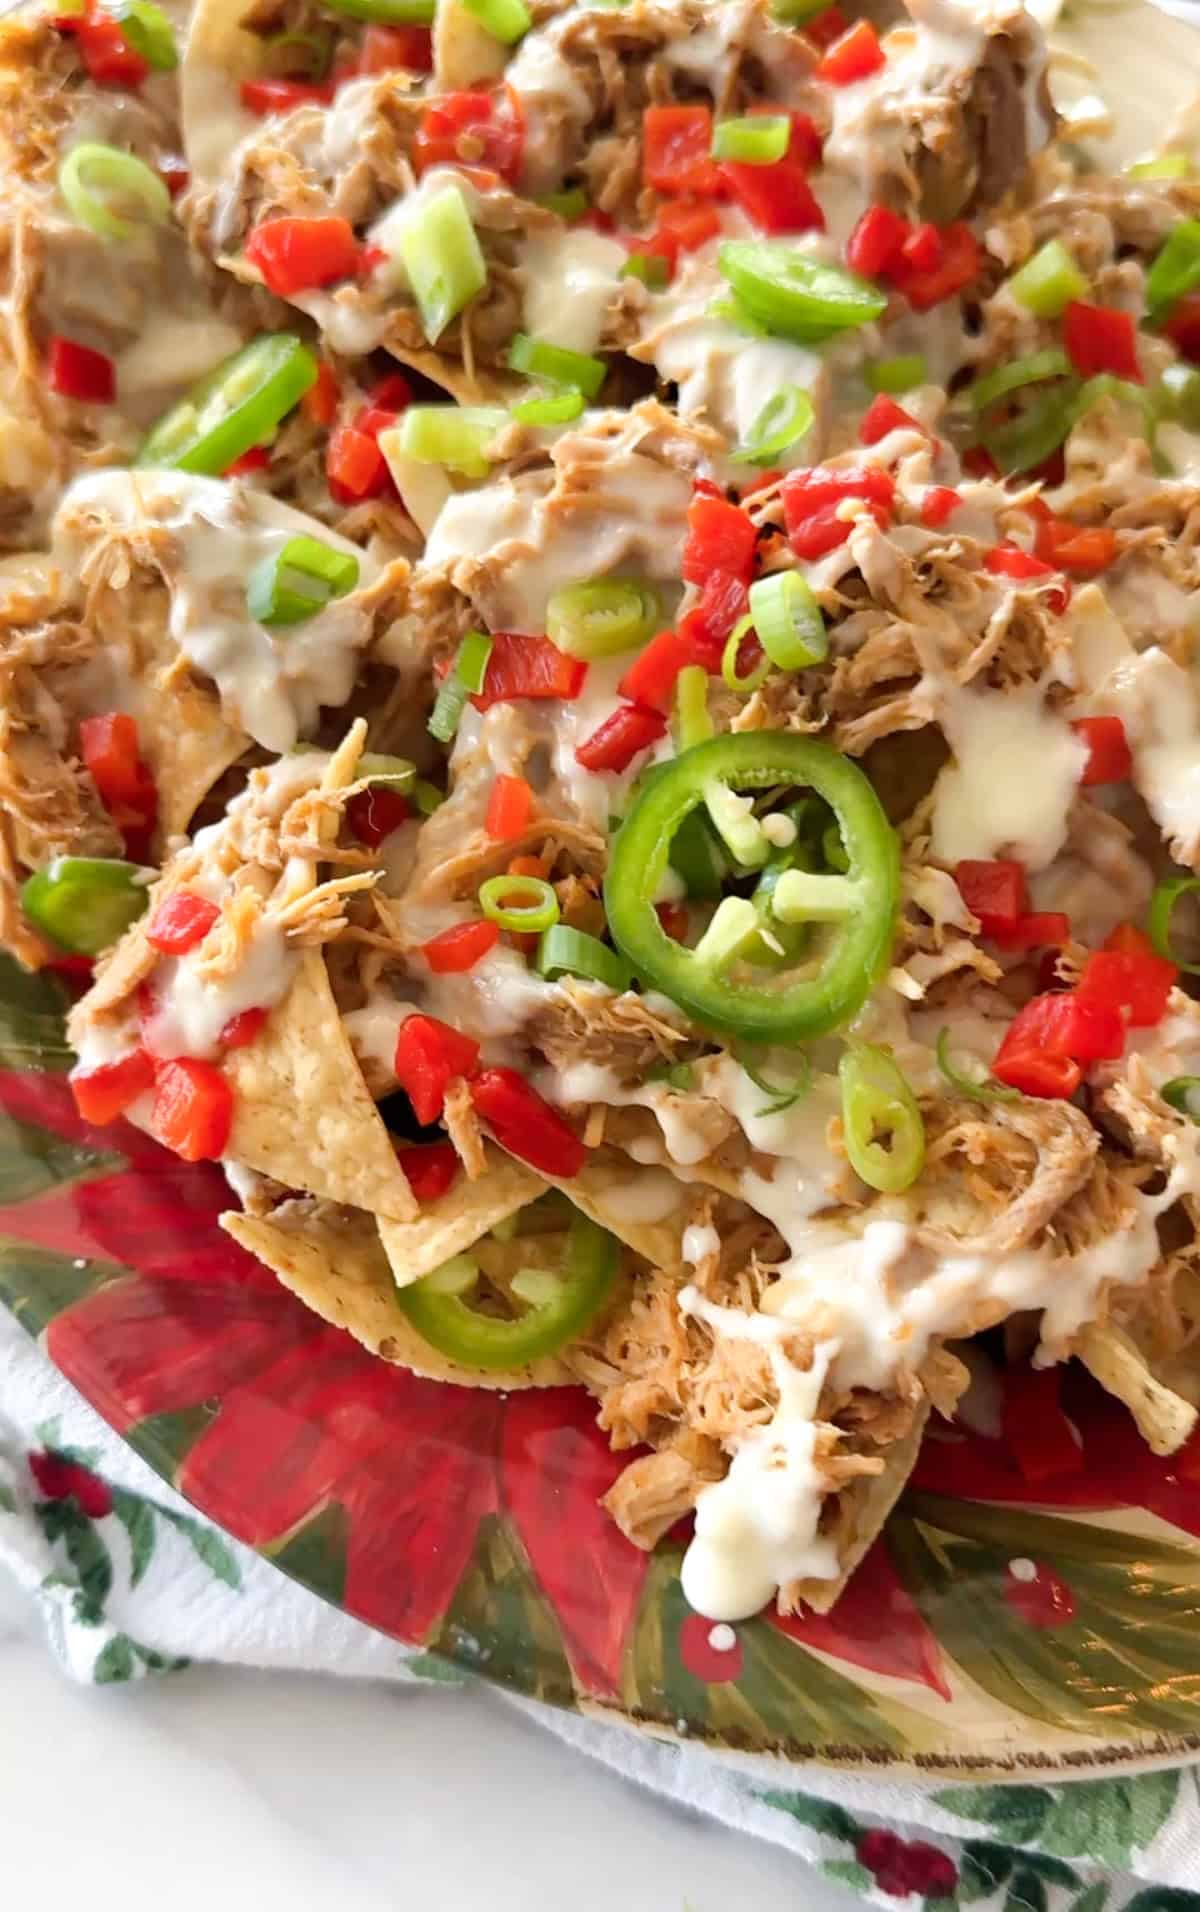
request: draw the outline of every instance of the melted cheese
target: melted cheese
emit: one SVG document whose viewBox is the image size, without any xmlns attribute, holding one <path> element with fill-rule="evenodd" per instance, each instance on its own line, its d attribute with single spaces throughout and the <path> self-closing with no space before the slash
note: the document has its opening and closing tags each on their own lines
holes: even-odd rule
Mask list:
<svg viewBox="0 0 1200 1912">
<path fill-rule="evenodd" d="M 968 688 L 945 689 L 940 696 L 939 715 L 955 761 L 941 771 L 935 788 L 932 842 L 933 856 L 951 866 L 964 858 L 1014 857 L 1036 872 L 1050 863 L 1065 843 L 1068 813 L 1077 791 L 1087 752 L 1065 718 L 1047 709 L 1040 687 L 1031 686 L 1002 693 Z"/>
<path fill-rule="evenodd" d="M 614 238 L 586 229 L 536 234 L 524 243 L 519 257 L 524 286 L 524 320 L 527 333 L 586 355 L 595 351 L 604 333 L 607 314 L 621 290 L 620 272 L 629 254 Z"/>
</svg>

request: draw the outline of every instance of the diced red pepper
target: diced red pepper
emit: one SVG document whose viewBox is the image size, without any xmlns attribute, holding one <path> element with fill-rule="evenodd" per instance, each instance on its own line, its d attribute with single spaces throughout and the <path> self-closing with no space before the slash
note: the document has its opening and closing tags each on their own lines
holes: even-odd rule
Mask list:
<svg viewBox="0 0 1200 1912">
<path fill-rule="evenodd" d="M 233 1120 L 233 1091 L 218 1067 L 200 1059 L 181 1057 L 155 1065 L 155 1091 L 150 1126 L 157 1140 L 186 1161 L 215 1160 L 225 1153 Z"/>
<path fill-rule="evenodd" d="M 178 198 L 187 188 L 190 182 L 190 171 L 183 156 L 168 155 L 160 158 L 157 163 L 156 169 L 172 200 Z"/>
<path fill-rule="evenodd" d="M 437 1200 L 447 1192 L 457 1178 L 461 1165 L 454 1147 L 448 1141 L 404 1147 L 397 1151 L 397 1159 L 414 1195 L 420 1204 L 427 1205 Z"/>
<path fill-rule="evenodd" d="M 1009 1368 L 1005 1376 L 1003 1408 L 1003 1438 L 1006 1451 L 1011 1454 L 1025 1480 L 1031 1483 L 1080 1472 L 1083 1464 L 1081 1445 L 1061 1406 L 1061 1366 L 1038 1370 L 1030 1366 Z"/>
<path fill-rule="evenodd" d="M 116 19 L 94 7 L 89 7 L 83 18 L 79 20 L 75 32 L 80 54 L 91 80 L 97 85 L 135 91 L 148 76 L 150 70 L 146 61 L 129 46 Z"/>
<path fill-rule="evenodd" d="M 981 248 L 971 228 L 963 222 L 956 222 L 937 230 L 942 252 L 939 261 L 927 269 L 914 264 L 903 248 L 888 270 L 890 280 L 915 310 L 924 311 L 964 290 L 978 278 L 982 263 Z"/>
<path fill-rule="evenodd" d="M 688 661 L 701 662 L 708 671 L 715 672 L 720 668 L 724 645 L 730 631 L 748 609 L 748 584 L 740 577 L 714 569 L 701 585 L 699 602 L 678 620 L 677 634 L 689 647 L 692 654 Z"/>
<path fill-rule="evenodd" d="M 721 169 L 711 156 L 713 119 L 710 107 L 698 104 L 649 106 L 643 114 L 642 143 L 642 168 L 646 184 L 666 194 L 688 193 L 703 196 L 719 196 L 725 191 Z"/>
<path fill-rule="evenodd" d="M 1106 372 L 1137 383 L 1144 382 L 1137 356 L 1137 335 L 1133 317 L 1128 313 L 1073 300 L 1066 308 L 1063 317 L 1063 341 L 1068 356 L 1077 372 L 1085 378 Z"/>
<path fill-rule="evenodd" d="M 559 650 L 548 638 L 539 635 L 501 632 L 494 634 L 482 691 L 470 699 L 475 708 L 485 711 L 497 703 L 527 698 L 572 700 L 580 693 L 586 678 L 587 664 Z"/>
<path fill-rule="evenodd" d="M 906 236 L 900 252 L 901 269 L 908 268 L 923 275 L 940 266 L 945 251 L 940 229 L 932 222 L 924 222 L 913 227 Z"/>
<path fill-rule="evenodd" d="M 1000 1080 L 1008 1081 L 1001 1068 L 1012 1057 L 1034 1052 L 1049 1058 L 1065 1058 L 1081 1064 L 1119 1059 L 1124 1051 L 1125 1022 L 1117 1006 L 1097 997 L 1081 997 L 1077 991 L 1037 995 L 1017 1013 L 1002 1042 L 992 1069 Z"/>
<path fill-rule="evenodd" d="M 332 82 L 311 83 L 281 78 L 265 78 L 242 81 L 239 90 L 242 104 L 250 111 L 261 116 L 289 113 L 301 105 L 312 104 L 328 105 L 333 101 L 334 89 Z"/>
<path fill-rule="evenodd" d="M 376 74 L 402 69 L 417 72 L 429 72 L 432 68 L 432 33 L 428 27 L 412 25 L 387 26 L 370 24 L 364 33 L 356 64 L 357 73 L 364 75 Z"/>
<path fill-rule="evenodd" d="M 1123 721 L 1116 716 L 1098 716 L 1078 719 L 1072 722 L 1071 728 L 1087 746 L 1088 756 L 1080 781 L 1084 787 L 1127 781 L 1132 771 L 1132 758 Z"/>
<path fill-rule="evenodd" d="M 1076 1092 L 1082 1080 L 1082 1067 L 1070 1058 L 1046 1055 L 1036 1050 L 1016 1051 L 993 1063 L 992 1072 L 996 1079 L 1026 1095 L 1040 1099 L 1067 1099 Z"/>
<path fill-rule="evenodd" d="M 499 941 L 499 927 L 487 918 L 450 927 L 421 946 L 421 953 L 434 974 L 455 974 L 470 971 Z"/>
<path fill-rule="evenodd" d="M 155 1074 L 153 1060 L 139 1047 L 127 1056 L 91 1069 L 73 1071 L 69 1080 L 78 1113 L 83 1120 L 101 1126 L 111 1123 L 126 1111 L 136 1100 L 153 1086 Z"/>
<path fill-rule="evenodd" d="M 104 715 L 85 718 L 79 724 L 80 753 L 102 802 L 111 811 L 114 806 L 134 802 L 141 791 L 143 777 L 136 720 L 122 711 Z"/>
<path fill-rule="evenodd" d="M 1010 951 L 1063 947 L 1070 938 L 1070 923 L 1067 914 L 1059 912 L 1031 912 L 1019 916 L 1013 923 L 994 927 L 988 934 L 998 946 Z"/>
<path fill-rule="evenodd" d="M 1054 567 L 1085 578 L 1097 576 L 1109 567 L 1117 555 L 1116 533 L 1107 527 L 1084 527 L 1056 518 L 1047 512 L 1039 517 L 1035 541 L 1035 554 Z"/>
<path fill-rule="evenodd" d="M 516 184 L 521 167 L 525 130 L 520 98 L 507 84 L 494 93 L 474 90 L 452 93 L 433 100 L 427 105 L 414 142 L 414 163 L 419 173 L 439 164 L 464 164 L 489 168 L 511 185 Z"/>
<path fill-rule="evenodd" d="M 317 378 L 300 400 L 300 408 L 304 416 L 313 423 L 323 426 L 331 425 L 336 414 L 339 398 L 339 389 L 336 378 L 328 361 L 321 359 L 318 364 Z"/>
<path fill-rule="evenodd" d="M 1185 295 L 1175 303 L 1161 328 L 1163 332 L 1175 345 L 1183 357 L 1193 363 L 1200 364 L 1200 290 Z"/>
<path fill-rule="evenodd" d="M 352 426 L 340 426 L 331 433 L 326 452 L 326 475 L 331 494 L 337 503 L 348 505 L 381 495 L 389 488 L 390 476 L 385 459 L 375 439 Z"/>
<path fill-rule="evenodd" d="M 203 941 L 219 918 L 219 907 L 207 898 L 186 888 L 179 888 L 157 903 L 147 926 L 146 937 L 151 946 L 164 955 L 182 956 Z"/>
<path fill-rule="evenodd" d="M 112 359 L 100 352 L 60 335 L 53 335 L 49 341 L 47 356 L 47 379 L 51 389 L 62 396 L 82 402 L 111 404 L 116 396 L 116 371 Z"/>
<path fill-rule="evenodd" d="M 541 1098 L 516 1070 L 504 1067 L 484 1069 L 469 1083 L 474 1112 L 487 1124 L 500 1146 L 544 1175 L 567 1180 L 578 1174 L 586 1158 L 587 1150 L 560 1114 Z"/>
<path fill-rule="evenodd" d="M 321 287 L 356 275 L 361 248 L 348 219 L 330 215 L 315 217 L 275 217 L 252 229 L 243 249 L 243 257 L 260 272 L 269 290 L 284 298 L 300 291 Z"/>
<path fill-rule="evenodd" d="M 719 215 L 711 201 L 681 198 L 667 201 L 660 207 L 655 228 L 648 238 L 637 243 L 636 250 L 649 253 L 658 253 L 665 257 L 673 270 L 680 252 L 693 252 L 721 231 Z"/>
<path fill-rule="evenodd" d="M 223 475 L 227 478 L 234 478 L 249 475 L 269 468 L 271 460 L 268 450 L 263 446 L 252 447 L 227 467 Z"/>
<path fill-rule="evenodd" d="M 1011 930 L 1028 909 L 1027 881 L 1024 868 L 1019 862 L 1009 859 L 964 859 L 957 864 L 954 872 L 955 882 L 970 912 L 979 920 L 982 934 L 991 938 L 999 931 Z"/>
<path fill-rule="evenodd" d="M 828 48 L 814 70 L 814 78 L 839 87 L 849 85 L 870 77 L 887 63 L 875 29 L 869 21 L 859 20 Z"/>
<path fill-rule="evenodd" d="M 266 1025 L 269 1015 L 268 1008 L 256 1006 L 239 1012 L 229 1018 L 220 1031 L 218 1041 L 223 1050 L 235 1050 L 248 1046 L 256 1040 Z"/>
<path fill-rule="evenodd" d="M 533 808 L 534 794 L 531 786 L 524 777 L 501 774 L 496 777 L 492 787 L 485 819 L 485 832 L 496 841 L 510 841 L 520 836 L 527 826 Z"/>
<path fill-rule="evenodd" d="M 809 182 L 805 167 L 789 155 L 775 163 L 765 166 L 734 162 L 724 162 L 720 169 L 733 197 L 760 230 L 771 235 L 825 230 L 825 216 Z"/>
<path fill-rule="evenodd" d="M 928 528 L 940 528 L 963 503 L 962 495 L 952 487 L 934 486 L 928 489 L 922 499 L 920 511 L 922 521 Z"/>
<path fill-rule="evenodd" d="M 1090 953 L 1077 988 L 1080 998 L 1106 1002 L 1126 1011 L 1132 1027 L 1155 1027 L 1166 1013 L 1169 997 L 1179 975 L 1178 967 L 1156 953 L 1148 937 L 1134 925 L 1127 923 L 1119 925 L 1106 940 L 1103 950 Z"/>
<path fill-rule="evenodd" d="M 476 1067 L 480 1053 L 478 1043 L 438 1019 L 418 1014 L 407 1017 L 399 1030 L 394 1057 L 394 1070 L 400 1087 L 408 1097 L 417 1121 L 423 1125 L 437 1121 L 443 1113 L 445 1093 L 452 1080 L 470 1075 Z"/>
<path fill-rule="evenodd" d="M 870 279 L 886 278 L 892 266 L 900 259 L 903 246 L 911 231 L 909 221 L 880 203 L 869 207 L 853 229 L 845 248 L 845 259 L 851 269 Z"/>
<path fill-rule="evenodd" d="M 804 35 L 819 52 L 833 46 L 845 33 L 849 24 L 839 5 L 833 3 L 805 22 L 803 28 Z"/>
<path fill-rule="evenodd" d="M 375 848 L 395 830 L 410 819 L 413 813 L 410 803 L 401 793 L 381 785 L 356 792 L 345 804 L 345 816 L 352 832 L 366 847 Z"/>
<path fill-rule="evenodd" d="M 878 524 L 885 527 L 890 520 L 895 492 L 894 478 L 880 466 L 868 465 L 839 467 L 813 467 L 790 472 L 784 482 L 782 496 L 789 539 L 798 555 L 810 562 L 845 542 L 852 530 L 852 520 L 839 515 L 838 507 L 847 500 L 863 500 Z"/>
<path fill-rule="evenodd" d="M 667 719 L 661 712 L 630 703 L 622 706 L 600 724 L 596 731 L 576 749 L 575 756 L 581 767 L 593 773 L 622 773 L 637 756 L 666 735 Z"/>
<path fill-rule="evenodd" d="M 669 630 L 657 633 L 625 672 L 618 685 L 619 695 L 650 710 L 665 712 L 670 710 L 679 673 L 687 665 L 696 661 L 695 650 L 685 636 Z"/>
<path fill-rule="evenodd" d="M 876 396 L 861 421 L 858 434 L 860 443 L 867 447 L 879 442 L 894 430 L 915 430 L 927 436 L 924 427 L 889 396 L 881 393 Z"/>
<path fill-rule="evenodd" d="M 1056 575 L 1054 567 L 1043 560 L 1012 543 L 1003 543 L 993 547 L 984 554 L 984 567 L 990 574 L 1021 582 L 1029 581 Z M 1046 602 L 1051 609 L 1060 615 L 1068 606 L 1071 594 L 1069 585 L 1061 582 L 1047 591 Z"/>
</svg>

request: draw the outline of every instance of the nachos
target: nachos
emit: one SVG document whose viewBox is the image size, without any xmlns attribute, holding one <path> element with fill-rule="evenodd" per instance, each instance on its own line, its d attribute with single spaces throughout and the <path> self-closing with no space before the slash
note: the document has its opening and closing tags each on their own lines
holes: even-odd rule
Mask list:
<svg viewBox="0 0 1200 1912">
<path fill-rule="evenodd" d="M 18 961 L 75 975 L 73 1093 L 88 1121 L 132 1120 L 186 1160 L 222 1162 L 233 1193 L 222 1225 L 310 1307 L 386 1360 L 465 1387 L 584 1386 L 624 1467 L 605 1504 L 632 1543 L 650 1549 L 694 1513 L 682 1584 L 712 1618 L 831 1605 L 889 1515 L 931 1416 L 989 1415 L 997 1363 L 1032 1363 L 1025 1420 L 1002 1429 L 1024 1469 L 1073 1440 L 1057 1402 L 1061 1363 L 1079 1357 L 1164 1455 L 1192 1439 L 1200 1397 L 1200 942 L 1200 184 L 1186 130 L 1115 176 L 1082 161 L 1041 27 L 1013 0 L 914 0 L 893 20 L 788 0 L 199 0 L 193 9 L 75 0 L 0 27 L 0 271 L 0 938 Z"/>
</svg>

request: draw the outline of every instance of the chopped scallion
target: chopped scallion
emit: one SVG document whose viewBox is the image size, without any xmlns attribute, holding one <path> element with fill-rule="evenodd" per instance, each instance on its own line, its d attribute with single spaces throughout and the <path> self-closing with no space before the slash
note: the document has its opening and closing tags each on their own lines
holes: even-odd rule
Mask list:
<svg viewBox="0 0 1200 1912">
<path fill-rule="evenodd" d="M 1200 963 L 1185 961 L 1175 947 L 1172 940 L 1172 919 L 1176 906 L 1183 896 L 1200 892 L 1200 876 L 1175 876 L 1160 882 L 1152 895 L 1147 922 L 1149 936 L 1157 954 L 1187 973 L 1200 975 Z"/>
<path fill-rule="evenodd" d="M 461 0 L 464 7 L 494 39 L 506 45 L 516 44 L 529 30 L 534 22 L 523 0 Z"/>
<path fill-rule="evenodd" d="M 753 627 L 753 618 L 746 614 L 735 624 L 726 641 L 722 655 L 721 674 L 726 687 L 737 695 L 748 697 L 760 687 L 769 673 L 770 661 L 765 654 L 743 675 L 738 674 L 738 662 L 742 643 Z"/>
<path fill-rule="evenodd" d="M 174 31 L 169 18 L 153 0 L 117 0 L 110 10 L 117 22 L 126 45 L 155 71 L 172 71 L 179 65 L 179 56 Z"/>
<path fill-rule="evenodd" d="M 510 344 L 507 363 L 511 369 L 553 385 L 579 389 L 589 399 L 594 398 L 602 385 L 608 369 L 604 360 L 568 349 L 523 333 L 517 333 Z"/>
<path fill-rule="evenodd" d="M 939 1070 L 952 1088 L 968 1099 L 983 1103 L 995 1100 L 1019 1100 L 1019 1091 L 1002 1085 L 986 1075 L 980 1078 L 968 1075 L 951 1061 L 949 1051 L 951 1032 L 948 1025 L 940 1029 L 936 1042 L 936 1057 Z"/>
<path fill-rule="evenodd" d="M 589 209 L 590 201 L 586 189 L 579 185 L 542 195 L 537 203 L 556 214 L 564 220 L 571 221 L 580 217 Z"/>
<path fill-rule="evenodd" d="M 281 550 L 262 560 L 250 573 L 246 588 L 247 608 L 252 618 L 266 626 L 286 626 L 304 621 L 323 609 L 331 600 L 352 591 L 359 581 L 359 558 L 304 534 L 288 540 Z"/>
<path fill-rule="evenodd" d="M 620 994 L 631 988 L 632 971 L 622 956 L 589 934 L 559 923 L 542 932 L 535 963 L 540 974 L 549 980 L 569 975 L 600 983 Z"/>
<path fill-rule="evenodd" d="M 702 665 L 694 664 L 683 667 L 676 681 L 676 729 L 679 749 L 685 750 L 710 738 L 714 733 L 714 725 L 708 707 L 708 673 Z"/>
<path fill-rule="evenodd" d="M 751 902 L 745 898 L 727 895 L 719 904 L 710 922 L 693 951 L 694 960 L 704 968 L 716 972 L 727 967 L 759 932 L 759 918 Z"/>
<path fill-rule="evenodd" d="M 802 670 L 822 662 L 828 654 L 828 640 L 823 615 L 810 586 L 798 571 L 784 571 L 756 580 L 749 589 L 750 617 L 767 657 L 781 670 Z"/>
<path fill-rule="evenodd" d="M 1184 153 L 1169 153 L 1132 163 L 1126 170 L 1127 177 L 1145 179 L 1178 179 L 1187 177 L 1192 169 L 1189 159 Z"/>
<path fill-rule="evenodd" d="M 512 407 L 512 416 L 520 423 L 536 427 L 548 427 L 571 422 L 582 415 L 585 405 L 584 394 L 575 388 L 520 401 Z"/>
<path fill-rule="evenodd" d="M 515 875 L 498 875 L 484 882 L 477 893 L 483 915 L 508 932 L 537 934 L 551 929 L 558 923 L 559 903 L 553 886 L 543 878 Z"/>
<path fill-rule="evenodd" d="M 1038 317 L 1057 318 L 1071 301 L 1083 298 L 1088 289 L 1088 281 L 1060 240 L 1052 239 L 1044 244 L 1008 281 L 1008 291 L 1017 302 Z"/>
<path fill-rule="evenodd" d="M 446 405 L 414 405 L 406 408 L 394 433 L 396 447 L 401 454 L 420 462 L 438 465 L 472 478 L 484 478 L 490 469 L 486 449 L 508 422 L 509 414 L 501 408 Z"/>
<path fill-rule="evenodd" d="M 482 690 L 493 640 L 481 632 L 469 632 L 461 642 L 453 664 L 442 683 L 426 728 L 441 743 L 449 743 L 456 734 L 468 696 Z M 414 788 L 414 794 L 422 810 L 419 785 Z"/>
<path fill-rule="evenodd" d="M 662 291 L 670 283 L 671 269 L 668 261 L 663 254 L 655 252 L 642 252 L 634 250 L 628 257 L 618 273 L 619 278 L 629 277 L 638 279 L 651 291 Z"/>
<path fill-rule="evenodd" d="M 927 362 L 924 354 L 914 353 L 871 362 L 864 367 L 864 380 L 871 392 L 897 396 L 927 382 Z"/>
<path fill-rule="evenodd" d="M 546 610 L 546 633 L 558 649 L 585 661 L 619 654 L 645 642 L 654 633 L 662 618 L 662 605 L 657 591 L 647 582 L 624 579 L 599 579 L 576 582 L 552 594 Z"/>
<path fill-rule="evenodd" d="M 1184 219 L 1173 228 L 1153 262 L 1146 277 L 1145 294 L 1151 320 L 1156 322 L 1182 297 L 1200 286 L 1200 219 Z"/>
<path fill-rule="evenodd" d="M 791 134 L 791 122 L 786 114 L 773 115 L 763 114 L 716 121 L 713 130 L 711 153 L 716 159 L 758 166 L 772 165 L 782 159 L 787 152 Z"/>
<path fill-rule="evenodd" d="M 1183 1075 L 1172 1079 L 1163 1084 L 1159 1092 L 1162 1098 L 1169 1106 L 1186 1115 L 1195 1123 L 1200 1123 L 1200 1077 L 1193 1075 Z"/>
<path fill-rule="evenodd" d="M 142 161 L 131 154 L 90 140 L 74 146 L 59 165 L 58 188 L 74 219 L 98 236 L 120 242 L 130 240 L 144 224 L 164 224 L 170 217 L 170 196 L 163 180 Z M 133 216 L 125 218 L 117 207 Z"/>
<path fill-rule="evenodd" d="M 435 194 L 405 226 L 398 241 L 399 257 L 419 309 L 426 337 L 435 344 L 447 326 L 487 284 L 487 266 L 461 190 L 452 185 Z"/>
</svg>

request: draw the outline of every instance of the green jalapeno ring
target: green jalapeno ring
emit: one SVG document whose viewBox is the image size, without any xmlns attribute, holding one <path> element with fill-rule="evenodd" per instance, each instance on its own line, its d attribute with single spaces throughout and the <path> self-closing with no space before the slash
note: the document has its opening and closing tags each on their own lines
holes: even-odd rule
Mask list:
<svg viewBox="0 0 1200 1912">
<path fill-rule="evenodd" d="M 842 1026 L 862 1005 L 889 961 L 899 897 L 898 843 L 873 788 L 858 766 L 823 743 L 786 733 L 763 731 L 722 735 L 698 745 L 666 765 L 638 797 L 613 841 L 603 896 L 612 937 L 637 972 L 708 1027 L 767 1042 L 807 1039 Z M 738 791 L 784 786 L 809 787 L 832 809 L 848 859 L 847 879 L 854 887 L 854 910 L 839 917 L 822 962 L 789 981 L 787 971 L 769 984 L 722 976 L 665 933 L 653 907 L 676 833 L 715 782 Z"/>
<path fill-rule="evenodd" d="M 177 469 L 201 475 L 218 476 L 251 448 L 266 441 L 317 378 L 318 366 L 313 354 L 294 333 L 263 334 L 225 360 L 199 382 L 190 394 L 169 410 L 150 431 L 134 461 L 135 467 Z"/>
<path fill-rule="evenodd" d="M 151 871 L 125 860 L 87 857 L 58 856 L 25 880 L 21 893 L 22 908 L 27 920 L 56 946 L 70 953 L 95 956 L 116 942 L 148 906 Z"/>
</svg>

